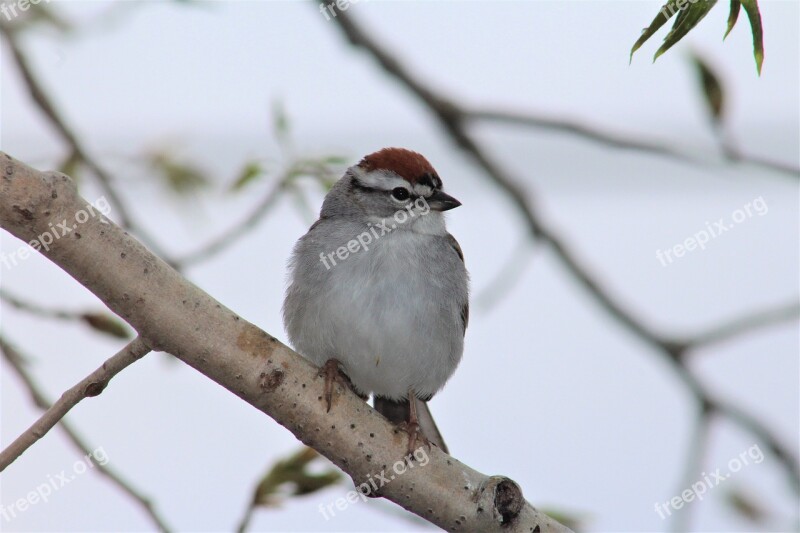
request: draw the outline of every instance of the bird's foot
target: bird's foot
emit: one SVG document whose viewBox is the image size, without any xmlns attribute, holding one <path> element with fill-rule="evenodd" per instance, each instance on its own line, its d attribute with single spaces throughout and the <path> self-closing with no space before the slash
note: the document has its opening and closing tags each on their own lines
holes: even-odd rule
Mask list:
<svg viewBox="0 0 800 533">
<path fill-rule="evenodd" d="M 431 443 L 422 430 L 419 422 L 416 403 L 417 399 L 412 390 L 409 390 L 408 398 L 409 402 L 409 420 L 398 425 L 398 429 L 407 433 L 409 438 L 407 450 L 407 454 L 411 455 L 417 448 L 418 441 L 420 446 L 426 446 L 430 451 L 431 447 Z"/>
<path fill-rule="evenodd" d="M 350 379 L 340 368 L 340 360 L 333 358 L 327 360 L 320 370 L 319 376 L 325 378 L 324 395 L 327 407 L 327 412 L 330 412 L 332 404 L 334 385 L 337 381 L 341 386 L 354 392 L 362 398 L 365 398 L 355 390 Z"/>
<path fill-rule="evenodd" d="M 425 446 L 430 450 L 431 448 L 431 443 L 428 438 L 424 435 L 418 422 L 414 421 L 406 421 L 408 422 L 403 422 L 397 425 L 398 430 L 408 433 L 408 440 L 407 455 L 413 455 L 413 453 L 418 447 Z"/>
</svg>

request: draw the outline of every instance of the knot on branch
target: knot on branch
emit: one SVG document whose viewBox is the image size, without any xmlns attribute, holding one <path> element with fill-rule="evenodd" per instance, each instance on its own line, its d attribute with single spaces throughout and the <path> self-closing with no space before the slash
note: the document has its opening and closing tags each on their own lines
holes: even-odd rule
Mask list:
<svg viewBox="0 0 800 533">
<path fill-rule="evenodd" d="M 7 230 L 24 240 L 35 234 L 37 225 L 45 228 L 53 213 L 57 210 L 53 203 L 63 193 L 77 194 L 77 188 L 71 178 L 59 172 L 39 172 L 3 153 L 0 159 L 0 196 L 8 200 L 0 206 L 0 221 Z"/>
<path fill-rule="evenodd" d="M 492 476 L 479 488 L 478 497 L 480 508 L 491 507 L 494 519 L 504 526 L 510 525 L 520 513 L 526 503 L 523 497 L 522 491 L 518 484 L 512 480 L 508 478 L 500 476 Z M 489 505 L 483 505 L 484 501 Z"/>
</svg>

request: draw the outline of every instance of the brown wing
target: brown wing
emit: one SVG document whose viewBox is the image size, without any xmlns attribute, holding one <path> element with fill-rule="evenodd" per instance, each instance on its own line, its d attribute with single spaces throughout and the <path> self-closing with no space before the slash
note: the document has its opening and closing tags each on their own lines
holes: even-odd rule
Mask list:
<svg viewBox="0 0 800 533">
<path fill-rule="evenodd" d="M 447 238 L 449 243 L 464 264 L 464 258 L 462 250 L 456 239 L 452 235 L 448 233 Z M 463 332 L 465 333 L 468 324 L 469 318 L 469 303 L 467 302 L 463 307 L 461 313 L 462 324 Z"/>
</svg>

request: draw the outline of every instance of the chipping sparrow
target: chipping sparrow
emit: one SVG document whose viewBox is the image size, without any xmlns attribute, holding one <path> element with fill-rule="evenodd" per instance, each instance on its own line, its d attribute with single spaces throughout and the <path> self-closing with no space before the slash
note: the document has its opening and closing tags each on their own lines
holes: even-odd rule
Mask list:
<svg viewBox="0 0 800 533">
<path fill-rule="evenodd" d="M 367 156 L 346 171 L 327 194 L 318 219 L 295 246 L 289 265 L 290 282 L 283 306 L 284 321 L 291 342 L 300 354 L 324 369 L 327 406 L 330 411 L 334 379 L 340 379 L 339 364 L 357 393 L 364 397 L 372 392 L 376 409 L 394 423 L 399 423 L 409 434 L 409 451 L 413 450 L 417 440 L 447 450 L 426 404 L 451 376 L 460 362 L 468 319 L 468 277 L 460 247 L 454 237 L 447 232 L 443 212 L 462 204 L 442 191 L 442 182 L 428 161 L 419 153 L 399 148 L 386 148 Z"/>
</svg>

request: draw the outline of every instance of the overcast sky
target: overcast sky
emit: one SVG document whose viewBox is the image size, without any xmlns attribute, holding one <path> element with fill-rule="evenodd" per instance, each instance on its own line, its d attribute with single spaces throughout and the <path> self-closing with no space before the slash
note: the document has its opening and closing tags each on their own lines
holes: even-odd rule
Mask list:
<svg viewBox="0 0 800 533">
<path fill-rule="evenodd" d="M 518 481 L 532 504 L 578 514 L 590 531 L 662 531 L 670 526 L 653 509 L 681 492 L 695 405 L 658 355 L 632 337 L 577 286 L 547 249 L 531 249 L 512 206 L 438 129 L 428 112 L 363 54 L 349 49 L 335 26 L 312 5 L 292 2 L 156 3 L 124 10 L 107 2 L 51 2 L 47 6 L 80 25 L 78 35 L 30 34 L 23 41 L 37 71 L 68 121 L 116 177 L 137 218 L 171 251 L 191 251 L 241 218 L 270 184 L 262 182 L 240 197 L 221 194 L 246 160 L 280 158 L 270 127 L 272 102 L 281 101 L 287 110 L 297 154 L 341 154 L 351 161 L 384 146 L 405 146 L 426 154 L 462 207 L 449 213 L 449 228 L 462 245 L 473 282 L 473 309 L 463 362 L 452 380 L 430 405 L 454 456 L 484 473 L 507 475 Z M 751 167 L 714 164 L 716 147 L 688 55 L 694 49 L 715 66 L 727 86 L 729 130 L 745 152 L 798 166 L 800 146 L 800 8 L 795 1 L 762 1 L 766 57 L 761 78 L 756 71 L 745 13 L 723 44 L 728 7 L 721 2 L 686 39 L 652 64 L 663 30 L 628 62 L 629 47 L 662 6 L 658 1 L 460 2 L 362 2 L 348 11 L 428 83 L 467 104 L 566 117 L 683 149 L 711 162 L 700 166 L 595 145 L 569 136 L 494 125 L 476 130 L 490 151 L 534 195 L 543 214 L 627 307 L 665 334 L 691 334 L 747 312 L 797 299 L 800 264 L 797 180 Z M 298 449 L 292 434 L 196 372 L 153 354 L 122 373 L 100 397 L 79 405 L 69 417 L 95 447 L 102 447 L 112 465 L 153 498 L 172 526 L 181 531 L 226 531 L 234 527 L 266 465 Z M 691 366 L 712 391 L 760 417 L 795 452 L 800 441 L 797 322 L 783 324 L 694 354 Z M 192 281 L 241 315 L 286 342 L 280 318 L 286 257 L 311 220 L 287 197 L 259 227 L 224 254 L 187 272 Z M 47 322 L 4 308 L 1 331 L 32 357 L 31 371 L 54 399 L 121 347 L 71 323 Z M 0 525 L 3 531 L 142 531 L 152 527 L 135 506 L 99 476 L 87 471 L 54 495 Z M 262 531 L 421 531 L 427 528 L 389 502 L 359 502 L 328 521 L 317 510 L 350 490 L 346 484 L 257 513 L 252 528 Z M 690 507 L 697 531 L 744 531 L 757 527 L 732 514 L 725 501 L 732 488 L 746 491 L 777 520 L 761 527 L 783 530 L 798 523 L 795 499 L 782 472 L 763 446 L 764 462 L 750 464 Z M 42 168 L 53 168 L 66 152 L 27 94 L 5 47 L 0 58 L 0 146 L 11 155 Z M 43 305 L 94 310 L 103 304 L 44 258 L 32 257 L 13 268 L 0 267 L 0 282 L 11 291 Z M 6 507 L 63 470 L 71 471 L 78 456 L 56 430 L 3 473 L 0 500 Z M 130 164 L 142 153 L 167 147 L 215 177 L 217 189 L 176 201 L 143 167 Z M 6 445 L 38 416 L 15 377 L 0 364 L 0 439 Z M 765 205 L 707 246 L 664 266 L 655 255 L 749 204 Z M 702 471 L 725 470 L 731 459 L 761 443 L 728 422 L 715 424 Z M 491 308 L 484 305 L 510 260 L 520 278 Z M 308 185 L 309 205 L 316 212 L 323 193 Z M 21 244 L 2 232 L 0 245 L 6 254 Z M 102 194 L 86 179 L 81 194 L 93 201 Z"/>
</svg>

